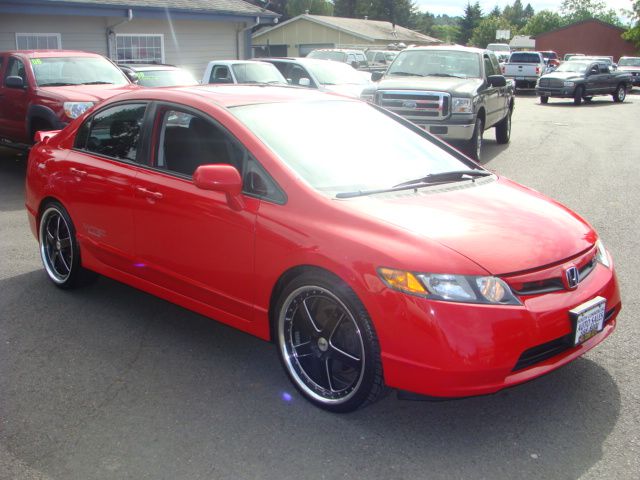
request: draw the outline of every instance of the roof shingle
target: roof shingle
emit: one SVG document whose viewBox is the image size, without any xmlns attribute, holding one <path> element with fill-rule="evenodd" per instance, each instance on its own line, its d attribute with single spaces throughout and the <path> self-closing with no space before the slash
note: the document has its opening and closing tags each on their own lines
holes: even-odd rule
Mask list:
<svg viewBox="0 0 640 480">
<path fill-rule="evenodd" d="M 210 13 L 229 13 L 245 15 L 278 16 L 273 12 L 263 9 L 242 0 L 44 0 L 50 3 L 69 4 L 80 4 L 92 6 L 112 6 L 128 8 L 151 8 L 177 10 L 189 12 Z"/>
</svg>

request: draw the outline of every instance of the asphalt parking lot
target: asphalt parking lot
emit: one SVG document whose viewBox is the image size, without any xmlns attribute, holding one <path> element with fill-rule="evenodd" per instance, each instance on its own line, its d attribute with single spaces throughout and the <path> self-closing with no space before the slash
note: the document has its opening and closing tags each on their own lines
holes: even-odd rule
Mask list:
<svg viewBox="0 0 640 480">
<path fill-rule="evenodd" d="M 483 165 L 557 199 L 588 219 L 601 235 L 614 258 L 622 290 L 623 306 L 616 332 L 594 351 L 556 372 L 529 383 L 490 396 L 443 402 L 407 402 L 392 395 L 354 414 L 339 415 L 323 412 L 303 400 L 293 389 L 280 366 L 274 346 L 104 277 L 78 292 L 59 291 L 50 284 L 42 270 L 35 241 L 28 228 L 23 203 L 25 159 L 0 148 L 0 479 L 371 479 L 602 479 L 637 479 L 640 468 L 640 375 L 638 272 L 640 268 L 638 163 L 640 159 L 640 92 L 637 88 L 624 104 L 614 104 L 609 97 L 596 97 L 592 104 L 574 107 L 572 101 L 553 99 L 544 107 L 532 95 L 517 95 L 511 145 L 496 145 L 492 131 L 486 134 Z"/>
</svg>

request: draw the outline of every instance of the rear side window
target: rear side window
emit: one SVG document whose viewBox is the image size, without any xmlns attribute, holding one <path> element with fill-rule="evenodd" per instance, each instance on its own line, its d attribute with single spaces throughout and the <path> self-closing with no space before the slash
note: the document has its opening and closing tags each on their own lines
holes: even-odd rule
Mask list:
<svg viewBox="0 0 640 480">
<path fill-rule="evenodd" d="M 494 75 L 498 74 L 497 73 L 496 71 L 489 55 L 484 55 L 484 57 L 485 73 L 487 77 Z"/>
<path fill-rule="evenodd" d="M 136 161 L 145 113 L 147 105 L 136 103 L 116 106 L 106 109 L 89 118 L 79 129 L 75 141 L 75 147 L 93 153 L 123 160 Z"/>
<path fill-rule="evenodd" d="M 209 83 L 234 83 L 230 73 L 229 68 L 225 65 L 215 65 L 212 70 L 210 76 Z"/>
<path fill-rule="evenodd" d="M 540 56 L 536 53 L 519 52 L 517 53 L 512 53 L 508 63 L 541 63 Z"/>
</svg>

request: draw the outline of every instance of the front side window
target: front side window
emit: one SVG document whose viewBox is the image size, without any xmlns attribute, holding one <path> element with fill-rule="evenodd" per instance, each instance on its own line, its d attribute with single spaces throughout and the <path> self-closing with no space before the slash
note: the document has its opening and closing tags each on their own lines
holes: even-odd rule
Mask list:
<svg viewBox="0 0 640 480">
<path fill-rule="evenodd" d="M 6 72 L 5 73 L 5 79 L 10 76 L 16 76 L 22 78 L 26 86 L 27 80 L 26 73 L 24 65 L 22 61 L 14 57 L 10 57 Z"/>
<path fill-rule="evenodd" d="M 34 50 L 57 49 L 61 48 L 61 37 L 59 33 L 16 33 L 16 48 L 19 50 Z"/>
<path fill-rule="evenodd" d="M 496 72 L 489 56 L 488 55 L 484 55 L 484 57 L 485 73 L 487 77 L 494 75 L 496 75 Z"/>
<path fill-rule="evenodd" d="M 76 136 L 75 147 L 96 154 L 124 160 L 136 161 L 138 152 L 144 117 L 146 109 L 146 104 L 126 104 L 105 109 L 87 120 L 80 128 Z"/>
<path fill-rule="evenodd" d="M 159 34 L 116 34 L 116 51 L 118 63 L 164 63 L 164 48 L 163 35 Z"/>
</svg>

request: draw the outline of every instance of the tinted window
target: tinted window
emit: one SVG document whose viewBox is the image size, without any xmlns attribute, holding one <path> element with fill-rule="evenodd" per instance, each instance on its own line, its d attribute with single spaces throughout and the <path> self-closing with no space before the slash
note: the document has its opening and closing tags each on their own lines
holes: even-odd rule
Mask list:
<svg viewBox="0 0 640 480">
<path fill-rule="evenodd" d="M 98 113 L 86 121 L 80 128 L 76 137 L 75 147 L 97 154 L 125 160 L 136 161 L 142 127 L 146 108 L 146 104 L 127 104 L 109 108 Z"/>
<path fill-rule="evenodd" d="M 25 84 L 27 83 L 27 80 L 25 68 L 23 62 L 14 57 L 10 57 L 9 60 L 7 69 L 5 73 L 5 79 L 10 76 L 17 76 L 22 78 Z"/>
<path fill-rule="evenodd" d="M 228 67 L 224 65 L 216 65 L 212 70 L 209 81 L 209 83 L 234 83 L 232 78 Z"/>
<path fill-rule="evenodd" d="M 509 60 L 509 63 L 541 63 L 540 55 L 536 53 L 518 52 L 519 53 L 512 53 Z"/>
<path fill-rule="evenodd" d="M 496 75 L 497 74 L 491 61 L 491 60 L 488 55 L 484 55 L 484 59 L 485 73 L 487 77 L 492 75 Z"/>
<path fill-rule="evenodd" d="M 610 73 L 609 66 L 605 64 L 600 64 L 598 65 L 600 73 L 605 73 L 603 74 Z"/>
</svg>

